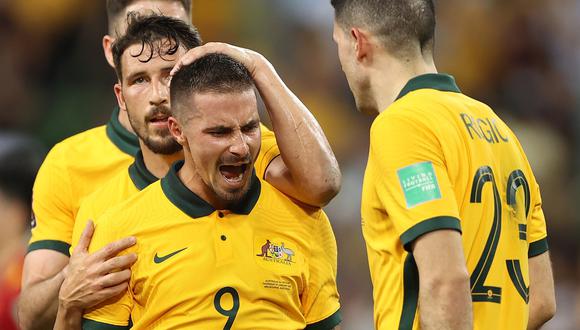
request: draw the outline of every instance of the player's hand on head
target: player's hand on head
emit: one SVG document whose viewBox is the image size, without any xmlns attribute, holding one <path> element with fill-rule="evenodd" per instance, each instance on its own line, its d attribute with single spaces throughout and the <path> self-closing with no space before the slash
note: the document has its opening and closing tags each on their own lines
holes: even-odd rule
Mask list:
<svg viewBox="0 0 580 330">
<path fill-rule="evenodd" d="M 107 300 L 123 292 L 127 289 L 131 273 L 130 268 L 138 258 L 134 253 L 118 256 L 116 255 L 137 243 L 134 237 L 128 237 L 111 243 L 90 255 L 88 250 L 94 231 L 93 222 L 89 220 L 72 255 L 64 273 L 65 278 L 59 293 L 60 304 L 67 308 L 73 309 L 84 310 Z"/>
<path fill-rule="evenodd" d="M 206 55 L 214 53 L 220 53 L 231 57 L 246 67 L 252 76 L 254 77 L 259 61 L 265 60 L 262 55 L 254 51 L 225 43 L 217 42 L 210 42 L 201 46 L 191 49 L 178 60 L 171 72 L 170 75 L 173 76 L 184 66 L 189 65 L 198 59 Z"/>
</svg>

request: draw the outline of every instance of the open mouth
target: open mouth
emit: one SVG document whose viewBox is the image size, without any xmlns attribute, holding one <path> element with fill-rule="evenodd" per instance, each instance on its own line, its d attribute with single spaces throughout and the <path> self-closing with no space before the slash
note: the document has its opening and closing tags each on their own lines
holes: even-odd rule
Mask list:
<svg viewBox="0 0 580 330">
<path fill-rule="evenodd" d="M 159 116 L 155 116 L 149 119 L 149 122 L 153 124 L 166 124 L 168 120 L 168 116 L 160 115 Z"/>
<path fill-rule="evenodd" d="M 235 184 L 241 183 L 245 173 L 248 167 L 248 164 L 240 164 L 238 165 L 223 165 L 219 166 L 219 170 L 221 174 L 224 178 L 226 182 L 230 183 Z"/>
</svg>

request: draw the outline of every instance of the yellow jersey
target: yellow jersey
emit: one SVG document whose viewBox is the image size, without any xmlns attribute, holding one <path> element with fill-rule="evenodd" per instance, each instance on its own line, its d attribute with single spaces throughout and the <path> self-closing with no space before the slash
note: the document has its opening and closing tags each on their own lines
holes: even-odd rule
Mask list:
<svg viewBox="0 0 580 330">
<path fill-rule="evenodd" d="M 94 128 L 66 139 L 53 147 L 47 156 L 38 172 L 33 189 L 33 209 L 32 232 L 28 250 L 48 249 L 57 251 L 69 256 L 75 222 L 82 200 L 114 177 L 125 175 L 139 149 L 139 142 L 136 136 L 124 128 L 118 120 L 119 109 L 116 109 L 107 125 Z M 261 124 L 262 146 L 256 164 L 257 173 L 263 177 L 270 162 L 280 154 L 274 134 L 265 126 Z M 112 197 L 116 201 L 121 201 L 128 197 L 124 195 L 120 198 Z M 83 229 L 88 217 L 82 224 Z"/>
<path fill-rule="evenodd" d="M 462 94 L 451 76 L 440 74 L 427 74 L 410 79 L 395 102 L 374 120 L 370 133 L 370 151 L 364 179 L 362 201 L 362 228 L 366 243 L 373 288 L 375 328 L 380 329 L 418 329 L 418 271 L 410 247 L 412 242 L 423 234 L 440 229 L 450 229 L 462 232 L 462 239 L 467 268 L 471 275 L 471 288 L 475 329 L 525 329 L 528 321 L 528 258 L 547 252 L 546 228 L 538 185 L 523 150 L 514 134 L 498 116 L 486 105 Z"/>
<path fill-rule="evenodd" d="M 142 151 L 138 151 L 135 157 L 134 162 L 129 168 L 117 174 L 117 175 L 88 196 L 84 198 L 78 211 L 74 224 L 74 228 L 72 236 L 72 245 L 76 245 L 88 221 L 97 219 L 112 207 L 126 200 L 130 197 L 136 194 L 158 180 L 147 168 L 144 162 Z"/>
<path fill-rule="evenodd" d="M 328 219 L 321 209 L 307 208 L 298 205 L 264 181 L 253 175 L 250 190 L 243 200 L 228 210 L 217 210 L 189 190 L 180 180 L 177 174 L 183 164 L 182 160 L 173 166 L 167 176 L 105 213 L 95 224 L 95 232 L 90 248 L 92 252 L 117 239 L 128 236 L 136 236 L 137 244 L 124 253 L 135 252 L 139 258 L 133 266 L 128 292 L 86 313 L 83 319 L 83 329 L 101 329 L 107 327 L 145 329 L 331 329 L 341 321 L 336 283 L 336 242 Z"/>
<path fill-rule="evenodd" d="M 125 170 L 133 162 L 133 158 L 139 147 L 138 138 L 125 129 L 118 120 L 118 108 L 113 113 L 111 119 L 106 125 L 94 128 L 70 137 L 55 145 L 49 152 L 37 174 L 33 189 L 33 204 L 32 234 L 29 244 L 28 251 L 43 249 L 55 250 L 69 256 L 69 251 L 76 214 L 78 210 L 82 199 L 120 172 Z"/>
</svg>

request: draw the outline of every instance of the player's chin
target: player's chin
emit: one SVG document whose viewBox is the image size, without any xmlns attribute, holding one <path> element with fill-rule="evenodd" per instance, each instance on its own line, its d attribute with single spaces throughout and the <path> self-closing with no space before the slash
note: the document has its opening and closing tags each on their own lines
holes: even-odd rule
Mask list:
<svg viewBox="0 0 580 330">
<path fill-rule="evenodd" d="M 231 183 L 231 181 L 222 176 L 219 181 L 221 181 L 216 190 L 219 197 L 224 200 L 230 202 L 235 202 L 243 199 L 249 190 L 250 184 L 250 179 L 251 179 L 249 175 L 244 175 L 241 179 Z"/>
</svg>

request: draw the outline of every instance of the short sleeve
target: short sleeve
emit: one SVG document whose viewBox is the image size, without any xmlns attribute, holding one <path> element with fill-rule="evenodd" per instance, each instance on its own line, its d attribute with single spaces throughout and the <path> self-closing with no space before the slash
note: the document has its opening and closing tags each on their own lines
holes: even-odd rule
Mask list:
<svg viewBox="0 0 580 330">
<path fill-rule="evenodd" d="M 129 329 L 130 317 L 133 304 L 131 293 L 128 289 L 122 294 L 107 301 L 85 312 L 83 316 L 83 329 Z M 118 239 L 114 231 L 113 222 L 112 218 L 108 213 L 95 221 L 95 231 L 89 249 L 89 253 L 93 253 L 99 250 L 106 245 Z M 123 253 L 128 253 L 130 249 Z"/>
<path fill-rule="evenodd" d="M 528 231 L 527 239 L 529 244 L 528 253 L 529 258 L 542 254 L 548 250 L 547 231 L 546 223 L 542 207 L 542 201 L 540 193 L 540 188 L 532 174 L 532 183 L 531 192 L 533 204 L 531 206 L 527 231 Z"/>
<path fill-rule="evenodd" d="M 72 209 L 72 195 L 71 184 L 66 164 L 66 160 L 61 149 L 62 146 L 56 145 L 48 154 L 37 174 L 33 189 L 33 196 L 32 209 L 33 213 L 32 226 L 32 235 L 29 244 L 28 251 L 43 249 L 55 250 L 69 256 L 69 250 L 71 242 L 74 220 Z"/>
<path fill-rule="evenodd" d="M 262 124 L 260 124 L 261 136 L 261 148 L 259 153 L 255 164 L 256 174 L 259 178 L 264 178 L 266 171 L 269 165 L 280 153 L 276 140 L 274 132 L 272 131 Z"/>
<path fill-rule="evenodd" d="M 337 252 L 336 241 L 329 220 L 322 210 L 313 231 L 311 251 L 308 262 L 309 268 L 309 276 L 306 288 L 302 296 L 302 305 L 307 325 L 306 329 L 332 329 L 341 322 L 340 306 L 336 280 L 337 268 Z"/>
<path fill-rule="evenodd" d="M 420 121 L 414 116 L 385 113 L 386 116 L 378 117 L 371 129 L 371 141 L 369 165 L 374 167 L 374 183 L 376 187 L 378 197 L 399 235 L 402 245 L 406 250 L 410 252 L 411 243 L 422 235 L 435 230 L 446 229 L 461 231 L 457 203 L 449 177 L 441 146 L 438 138 L 425 122 Z"/>
</svg>

